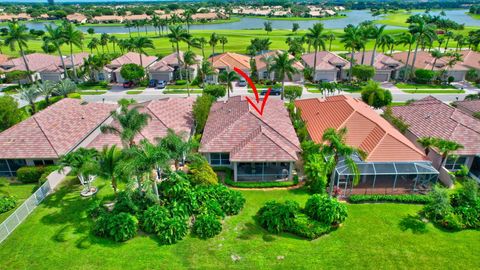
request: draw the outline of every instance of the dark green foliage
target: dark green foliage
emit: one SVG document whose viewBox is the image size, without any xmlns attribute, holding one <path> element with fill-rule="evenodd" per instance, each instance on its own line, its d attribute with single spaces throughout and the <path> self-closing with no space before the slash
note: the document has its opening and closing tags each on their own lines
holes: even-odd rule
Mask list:
<svg viewBox="0 0 480 270">
<path fill-rule="evenodd" d="M 291 102 L 295 100 L 300 97 L 301 97 L 303 90 L 303 86 L 289 85 L 284 87 L 284 92 L 285 98 L 286 98 Z"/>
<path fill-rule="evenodd" d="M 462 188 L 456 193 L 451 196 L 451 204 L 453 208 L 453 212 L 458 216 L 465 228 L 480 228 L 480 199 L 478 183 L 472 179 L 465 179 L 463 182 Z"/>
<path fill-rule="evenodd" d="M 348 199 L 350 203 L 360 203 L 383 202 L 388 202 L 405 203 L 422 204 L 426 204 L 431 200 L 428 196 L 416 194 L 403 194 L 401 195 L 351 195 Z"/>
<path fill-rule="evenodd" d="M 35 183 L 39 182 L 40 179 L 45 170 L 45 167 L 41 166 L 24 166 L 26 167 L 22 167 L 17 170 L 17 180 L 23 183 Z"/>
<path fill-rule="evenodd" d="M 329 233 L 332 229 L 330 225 L 321 223 L 317 221 L 310 218 L 304 214 L 301 213 L 296 215 L 291 226 L 287 230 L 292 233 L 299 236 L 309 239 L 315 239 L 319 237 L 324 234 Z"/>
<path fill-rule="evenodd" d="M 213 185 L 218 184 L 217 176 L 208 162 L 203 156 L 199 156 L 188 165 L 189 169 L 189 178 L 192 184 L 197 185 Z"/>
<path fill-rule="evenodd" d="M 222 211 L 227 215 L 235 215 L 239 213 L 243 208 L 245 203 L 245 199 L 242 194 L 238 191 L 232 190 L 222 185 L 213 185 L 211 186 L 204 186 L 199 188 L 197 192 L 198 201 L 204 204 L 206 201 L 211 200 L 217 201 L 220 206 Z"/>
<path fill-rule="evenodd" d="M 225 177 L 224 181 L 226 185 L 234 187 L 245 188 L 261 188 L 282 187 L 287 187 L 295 185 L 296 184 L 292 181 L 272 181 L 260 182 L 256 181 L 252 182 L 238 181 L 237 182 L 233 181 L 232 176 L 232 170 L 228 168 L 225 172 Z M 218 170 L 218 168 L 215 169 Z"/>
<path fill-rule="evenodd" d="M 197 217 L 194 224 L 192 228 L 192 233 L 203 239 L 211 238 L 220 233 L 222 229 L 222 225 L 220 221 L 213 215 L 204 214 Z"/>
<path fill-rule="evenodd" d="M 309 217 L 322 223 L 330 225 L 334 225 L 342 223 L 348 216 L 347 211 L 346 205 L 341 203 L 335 198 L 333 198 L 326 195 L 315 194 L 308 199 L 305 206 L 305 212 Z"/>
<path fill-rule="evenodd" d="M 297 202 L 293 201 L 288 201 L 281 203 L 274 201 L 269 201 L 262 207 L 261 207 L 257 213 L 257 219 L 260 225 L 264 228 L 271 233 L 279 233 L 285 231 L 293 225 L 296 215 L 299 211 L 300 208 Z"/>
<path fill-rule="evenodd" d="M 186 220 L 182 217 L 175 216 L 165 221 L 161 229 L 157 234 L 159 239 L 162 244 L 169 244 L 167 245 L 173 244 L 183 239 L 186 235 L 188 231 L 188 226 Z"/>
<path fill-rule="evenodd" d="M 137 81 L 144 77 L 145 76 L 145 72 L 144 68 L 139 65 L 131 63 L 130 64 L 126 64 L 121 67 L 120 73 L 123 78 L 128 81 Z"/>
<path fill-rule="evenodd" d="M 460 217 L 454 213 L 448 213 L 440 222 L 441 225 L 446 228 L 453 231 L 457 231 L 463 229 L 464 226 Z"/>
<path fill-rule="evenodd" d="M 158 187 L 160 193 L 161 201 L 173 212 L 186 218 L 192 215 L 197 208 L 198 210 L 198 203 L 195 192 L 194 192 L 190 183 L 185 173 L 175 172 L 170 175 L 168 181 L 163 181 Z"/>
<path fill-rule="evenodd" d="M 193 105 L 193 115 L 195 120 L 196 126 L 196 131 L 199 135 L 200 134 L 202 133 L 206 123 L 212 105 L 215 100 L 216 99 L 212 96 L 208 94 L 204 93 L 203 95 L 197 97 L 196 101 Z"/>
<path fill-rule="evenodd" d="M 392 103 L 393 98 L 391 92 L 388 90 L 381 88 L 379 83 L 371 80 L 367 83 L 367 85 L 362 88 L 361 95 L 362 101 L 363 101 L 374 108 L 378 109 L 388 105 Z"/>
<path fill-rule="evenodd" d="M 375 71 L 374 67 L 367 65 L 356 65 L 352 68 L 352 72 L 353 76 L 354 76 L 360 80 L 365 82 L 371 79 L 375 76 Z"/>
<path fill-rule="evenodd" d="M 186 85 L 187 83 L 187 81 L 185 80 L 177 80 L 175 83 L 175 85 Z"/>
<path fill-rule="evenodd" d="M 307 158 L 304 167 L 306 177 L 306 182 L 305 184 L 309 191 L 313 193 L 326 193 L 326 188 L 328 181 L 328 176 L 330 172 L 329 166 L 325 161 L 324 155 L 318 153 L 316 154 L 310 154 Z"/>
<path fill-rule="evenodd" d="M 226 95 L 226 88 L 224 85 L 220 85 L 208 84 L 210 85 L 206 85 L 203 91 L 204 94 L 207 94 L 215 98 L 216 99 L 223 97 Z"/>
<path fill-rule="evenodd" d="M 132 214 L 135 214 L 141 211 L 145 210 L 149 207 L 155 204 L 155 199 L 152 194 L 146 193 L 132 192 L 128 192 L 124 191 L 119 193 L 113 211 L 115 213 L 124 212 Z"/>
<path fill-rule="evenodd" d="M 439 222 L 445 217 L 452 212 L 453 208 L 450 204 L 450 200 L 449 195 L 447 190 L 436 185 L 429 194 L 430 202 L 423 207 L 423 212 L 425 216 L 429 219 L 434 222 Z"/>
<path fill-rule="evenodd" d="M 424 84 L 429 83 L 435 78 L 436 74 L 436 72 L 431 70 L 423 69 L 416 69 L 415 72 L 415 82 L 420 84 Z"/>
<path fill-rule="evenodd" d="M 317 144 L 311 140 L 307 140 L 301 142 L 302 155 L 304 159 L 307 159 L 307 157 L 313 154 L 317 154 L 320 153 L 321 148 L 321 144 Z"/>
<path fill-rule="evenodd" d="M 95 225 L 93 230 L 95 235 L 111 239 L 117 242 L 123 242 L 128 240 L 132 238 L 137 234 L 138 226 L 138 221 L 136 217 L 130 214 L 126 213 L 119 213 L 117 214 L 103 214 L 96 220 Z"/>
<path fill-rule="evenodd" d="M 142 230 L 148 233 L 158 233 L 165 225 L 166 221 L 170 219 L 170 213 L 166 208 L 159 205 L 155 205 L 148 208 L 143 214 L 141 220 L 141 226 Z"/>
<path fill-rule="evenodd" d="M 23 117 L 23 112 L 18 107 L 18 103 L 13 97 L 6 95 L 2 96 L 0 96 L 0 132 L 7 129 L 21 121 Z"/>
<path fill-rule="evenodd" d="M 8 196 L 0 196 L 0 214 L 3 213 L 4 213 L 12 209 L 16 206 L 16 200 L 14 197 Z"/>
</svg>

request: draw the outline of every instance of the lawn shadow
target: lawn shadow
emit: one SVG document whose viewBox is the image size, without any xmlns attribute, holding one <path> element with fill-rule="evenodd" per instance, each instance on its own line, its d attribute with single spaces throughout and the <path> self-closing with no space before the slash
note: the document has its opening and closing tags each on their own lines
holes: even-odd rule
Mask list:
<svg viewBox="0 0 480 270">
<path fill-rule="evenodd" d="M 413 234 L 423 234 L 427 232 L 428 232 L 427 223 L 422 220 L 418 215 L 410 215 L 410 214 L 402 218 L 402 219 L 399 224 L 400 229 L 403 231 L 411 230 Z"/>
</svg>

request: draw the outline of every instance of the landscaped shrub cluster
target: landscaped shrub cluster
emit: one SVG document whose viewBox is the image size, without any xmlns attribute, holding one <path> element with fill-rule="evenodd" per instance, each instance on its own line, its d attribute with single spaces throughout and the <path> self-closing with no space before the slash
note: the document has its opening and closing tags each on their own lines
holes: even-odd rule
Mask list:
<svg viewBox="0 0 480 270">
<path fill-rule="evenodd" d="M 430 202 L 426 204 L 421 213 L 431 221 L 436 224 L 451 230 L 472 229 L 476 229 L 480 228 L 480 193 L 478 183 L 472 179 L 465 179 L 461 188 L 456 192 L 450 195 L 447 189 L 436 186 L 429 194 Z"/>
<path fill-rule="evenodd" d="M 189 231 L 190 224 L 192 224 L 192 234 L 204 239 L 220 234 L 222 228 L 221 219 L 228 215 L 235 215 L 239 213 L 245 204 L 245 200 L 240 192 L 229 189 L 223 185 L 219 185 L 209 180 L 199 180 L 197 175 L 180 172 L 169 173 L 166 180 L 158 184 L 159 198 L 150 192 L 129 191 L 119 193 L 114 207 L 111 212 L 96 209 L 98 210 L 88 211 L 98 217 L 95 222 L 94 233 L 99 236 L 109 238 L 115 241 L 126 241 L 136 235 L 138 227 L 147 233 L 156 235 L 162 244 L 173 244 L 184 238 Z M 112 228 L 111 223 L 117 224 L 120 228 Z"/>
<path fill-rule="evenodd" d="M 429 83 L 435 78 L 436 74 L 436 72 L 431 70 L 425 69 L 416 69 L 415 72 L 415 79 L 414 79 L 416 83 L 423 84 Z"/>
<path fill-rule="evenodd" d="M 0 214 L 3 213 L 4 213 L 12 209 L 16 206 L 16 200 L 14 197 L 8 196 L 0 196 Z"/>
<path fill-rule="evenodd" d="M 428 203 L 431 199 L 427 196 L 418 194 L 404 194 L 400 195 L 351 195 L 349 198 L 349 202 L 354 203 L 360 203 L 381 202 L 388 202 L 403 203 L 424 204 Z"/>
<path fill-rule="evenodd" d="M 176 80 L 175 85 L 186 85 L 187 83 L 187 81 L 185 80 Z"/>
<path fill-rule="evenodd" d="M 45 181 L 47 176 L 58 168 L 59 167 L 53 166 L 24 166 L 26 167 L 22 167 L 17 170 L 17 180 L 23 183 L 39 183 Z"/>
<path fill-rule="evenodd" d="M 208 162 L 203 156 L 198 156 L 196 159 L 189 164 L 190 176 L 189 178 L 193 184 L 217 184 L 218 182 L 217 176 Z"/>
<path fill-rule="evenodd" d="M 214 97 L 216 99 L 223 97 L 226 95 L 226 87 L 223 85 L 219 85 L 209 84 L 204 87 L 203 93 L 207 94 Z"/>
<path fill-rule="evenodd" d="M 301 209 L 298 203 L 294 201 L 286 201 L 283 203 L 272 201 L 267 202 L 257 213 L 256 217 L 259 224 L 269 232 L 273 233 L 288 232 L 292 233 L 296 235 L 310 239 L 314 239 L 329 232 L 335 228 L 347 218 L 347 213 L 346 206 L 337 201 L 337 199 L 324 195 L 317 194 L 310 197 L 307 201 L 304 209 Z"/>
</svg>

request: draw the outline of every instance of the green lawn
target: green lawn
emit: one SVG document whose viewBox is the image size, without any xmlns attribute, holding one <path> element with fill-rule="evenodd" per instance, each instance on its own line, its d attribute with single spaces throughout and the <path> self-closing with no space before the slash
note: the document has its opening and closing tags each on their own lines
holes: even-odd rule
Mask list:
<svg viewBox="0 0 480 270">
<path fill-rule="evenodd" d="M 395 86 L 400 89 L 443 89 L 458 89 L 451 85 L 443 85 L 425 84 L 417 84 L 401 83 L 397 83 Z"/>
<path fill-rule="evenodd" d="M 186 94 L 188 93 L 187 90 L 181 89 L 173 89 L 169 90 L 164 90 L 163 93 L 166 94 Z M 193 94 L 200 94 L 204 91 L 200 90 L 190 90 L 190 93 Z"/>
<path fill-rule="evenodd" d="M 403 92 L 413 94 L 461 94 L 466 92 L 463 90 L 444 90 L 438 89 L 440 90 L 402 90 Z"/>
<path fill-rule="evenodd" d="M 7 186 L 0 186 L 0 195 L 7 195 L 16 197 L 17 201 L 17 204 L 15 208 L 10 210 L 10 211 L 0 214 L 0 223 L 2 222 L 13 212 L 36 190 L 37 186 L 36 184 L 11 184 Z"/>
<path fill-rule="evenodd" d="M 86 90 L 82 91 L 78 91 L 78 93 L 81 95 L 101 95 L 107 93 L 107 91 L 105 90 L 94 90 L 92 91 Z"/>
<path fill-rule="evenodd" d="M 127 94 L 131 95 L 135 95 L 143 93 L 143 90 L 130 90 L 126 92 Z"/>
<path fill-rule="evenodd" d="M 78 84 L 77 87 L 80 90 L 107 90 L 111 89 L 111 86 L 107 85 L 94 85 L 82 84 Z"/>
<path fill-rule="evenodd" d="M 116 243 L 90 235 L 91 222 L 86 213 L 87 199 L 79 198 L 80 185 L 71 185 L 62 187 L 37 208 L 34 212 L 0 247 L 0 268 L 5 269 L 189 269 L 223 269 L 227 268 L 246 269 L 402 269 L 478 269 L 478 255 L 475 251 L 480 248 L 480 232 L 471 230 L 453 233 L 442 231 L 429 224 L 422 231 L 410 225 L 408 217 L 417 213 L 422 207 L 417 205 L 383 204 L 368 204 L 348 205 L 349 217 L 341 228 L 314 241 L 308 241 L 289 234 L 271 235 L 257 225 L 252 217 L 267 200 L 295 200 L 303 205 L 309 196 L 302 190 L 284 191 L 242 191 L 246 198 L 245 208 L 239 215 L 226 218 L 222 233 L 213 239 L 203 240 L 189 236 L 175 245 L 161 247 L 153 236 L 141 235 L 125 243 Z M 101 189 L 98 196 L 111 198 L 111 191 L 107 183 L 97 182 Z M 232 262 L 232 256 L 240 256 L 240 261 Z"/>
<path fill-rule="evenodd" d="M 178 89 L 182 90 L 187 89 L 187 86 L 185 85 L 180 85 L 170 84 L 166 86 L 166 89 L 171 90 Z M 190 85 L 189 89 L 200 89 L 202 88 L 198 85 Z"/>
</svg>

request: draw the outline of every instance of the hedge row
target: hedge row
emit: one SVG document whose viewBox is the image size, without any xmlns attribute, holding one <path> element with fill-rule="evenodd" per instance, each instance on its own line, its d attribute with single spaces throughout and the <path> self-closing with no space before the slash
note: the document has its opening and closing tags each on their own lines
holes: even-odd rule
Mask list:
<svg viewBox="0 0 480 270">
<path fill-rule="evenodd" d="M 40 184 L 44 182 L 48 176 L 48 175 L 54 171 L 59 167 L 56 166 L 24 166 L 26 167 L 22 167 L 17 170 L 17 180 L 23 183 L 38 183 Z"/>
<path fill-rule="evenodd" d="M 246 188 L 262 188 L 283 187 L 287 187 L 292 186 L 296 184 L 295 181 L 278 181 L 256 182 L 235 182 L 232 178 L 232 170 L 228 168 L 215 168 L 215 171 L 221 171 L 225 172 L 225 177 L 224 182 L 225 184 L 233 187 Z M 298 179 L 297 182 L 298 184 Z"/>
<path fill-rule="evenodd" d="M 381 202 L 389 202 L 404 203 L 425 204 L 429 202 L 429 197 L 424 195 L 412 194 L 404 194 L 402 195 L 352 195 L 348 198 L 350 203 L 358 203 Z"/>
</svg>

